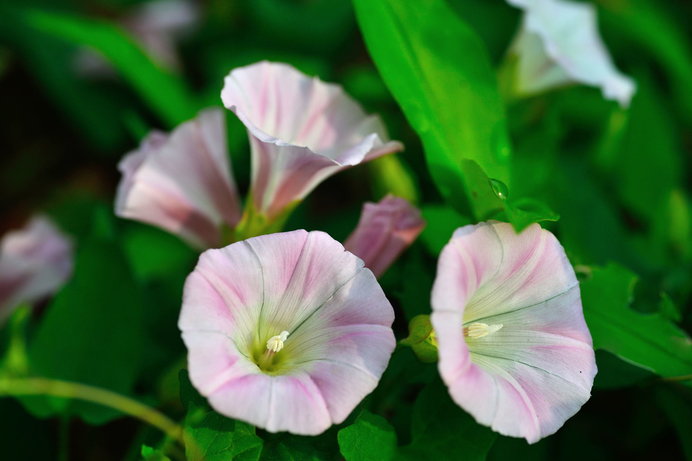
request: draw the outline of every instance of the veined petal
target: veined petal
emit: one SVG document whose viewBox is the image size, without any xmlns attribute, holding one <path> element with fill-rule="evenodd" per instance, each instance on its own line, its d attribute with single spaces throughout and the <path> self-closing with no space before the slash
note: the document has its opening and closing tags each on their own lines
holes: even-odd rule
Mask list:
<svg viewBox="0 0 692 461">
<path fill-rule="evenodd" d="M 593 5 L 563 0 L 506 0 L 511 4 L 524 10 L 524 17 L 522 25 L 512 47 L 519 57 L 518 80 L 518 92 L 529 95 L 568 83 L 577 82 L 601 88 L 605 98 L 618 101 L 622 106 L 628 106 L 635 89 L 635 83 L 616 69 L 609 54 L 598 33 L 596 15 Z"/>
<path fill-rule="evenodd" d="M 379 118 L 367 115 L 339 86 L 325 83 L 317 78 L 310 78 L 289 65 L 265 61 L 233 70 L 226 78 L 221 95 L 224 105 L 235 113 L 247 128 L 250 135 L 253 161 L 251 193 L 256 209 L 270 217 L 275 217 L 292 203 L 303 198 L 319 183 L 339 170 L 400 150 L 404 147 L 396 141 L 388 142 L 386 132 Z"/>
<path fill-rule="evenodd" d="M 531 443 L 555 432 L 588 400 L 596 369 L 590 334 L 584 321 L 577 281 L 562 248 L 553 235 L 534 224 L 518 235 L 509 224 L 493 222 L 458 229 L 441 254 L 432 295 L 432 321 L 439 347 L 439 369 L 453 399 L 482 423 L 505 435 L 525 438 Z M 471 338 L 465 336 L 464 327 L 474 322 L 494 326 L 487 334 Z"/>
<path fill-rule="evenodd" d="M 287 431 L 298 434 L 315 435 L 344 420 L 357 404 L 375 388 L 395 346 L 391 325 L 394 317 L 392 308 L 371 272 L 364 268 L 361 261 L 326 234 L 319 232 L 294 231 L 257 237 L 203 253 L 196 268 L 186 281 L 179 325 L 188 351 L 190 377 L 193 384 L 219 413 L 255 424 L 272 432 Z M 271 338 L 272 349 L 267 344 Z"/>
<path fill-rule="evenodd" d="M 143 142 L 139 149 L 127 155 L 121 162 L 119 167 L 123 175 L 117 194 L 115 209 L 118 216 L 134 219 L 160 227 L 178 235 L 196 247 L 204 248 L 219 245 L 221 237 L 220 229 L 223 224 L 233 227 L 240 220 L 240 204 L 226 149 L 226 138 L 223 110 L 215 108 L 201 111 L 197 118 L 184 123 L 178 127 L 169 135 L 158 132 L 151 133 Z"/>
<path fill-rule="evenodd" d="M 73 268 L 72 245 L 68 238 L 58 230 L 48 218 L 41 216 L 36 216 L 23 229 L 11 232 L 4 236 L 0 244 L 0 322 L 4 321 L 14 308 L 22 302 L 34 302 L 55 292 L 69 277 Z"/>
<path fill-rule="evenodd" d="M 345 248 L 361 258 L 367 267 L 371 269 L 376 276 L 380 276 L 417 237 L 423 229 L 425 225 L 418 210 L 402 198 L 389 195 L 376 204 L 372 203 L 365 204 L 357 227 L 344 244 Z"/>
</svg>

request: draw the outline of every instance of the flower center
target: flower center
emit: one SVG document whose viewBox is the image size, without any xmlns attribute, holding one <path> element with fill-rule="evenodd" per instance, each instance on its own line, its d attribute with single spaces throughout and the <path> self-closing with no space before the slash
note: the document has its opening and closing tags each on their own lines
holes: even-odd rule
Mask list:
<svg viewBox="0 0 692 461">
<path fill-rule="evenodd" d="M 280 351 L 284 347 L 284 343 L 289 335 L 289 331 L 283 331 L 278 335 L 274 336 L 269 339 L 266 344 L 266 348 L 268 352 L 273 352 L 275 353 Z"/>
<path fill-rule="evenodd" d="M 264 372 L 268 374 L 280 374 L 285 369 L 287 357 L 285 352 L 279 353 L 284 349 L 285 343 L 290 333 L 287 331 L 282 331 L 279 334 L 271 337 L 264 343 L 257 344 L 252 353 L 252 358 L 255 364 Z"/>
<path fill-rule="evenodd" d="M 503 324 L 493 324 L 489 325 L 485 323 L 475 322 L 468 325 L 463 328 L 463 333 L 465 337 L 472 339 L 476 339 L 481 338 L 496 332 L 500 330 L 503 326 Z"/>
</svg>

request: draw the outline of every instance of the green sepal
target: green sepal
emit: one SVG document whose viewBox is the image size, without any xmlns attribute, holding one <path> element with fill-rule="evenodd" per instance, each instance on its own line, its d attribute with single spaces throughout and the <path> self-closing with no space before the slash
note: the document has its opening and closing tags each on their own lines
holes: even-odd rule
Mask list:
<svg viewBox="0 0 692 461">
<path fill-rule="evenodd" d="M 401 345 L 410 346 L 418 359 L 425 363 L 433 363 L 438 360 L 437 343 L 434 330 L 429 315 L 418 315 L 411 320 L 409 324 L 409 336 L 399 342 Z"/>
</svg>

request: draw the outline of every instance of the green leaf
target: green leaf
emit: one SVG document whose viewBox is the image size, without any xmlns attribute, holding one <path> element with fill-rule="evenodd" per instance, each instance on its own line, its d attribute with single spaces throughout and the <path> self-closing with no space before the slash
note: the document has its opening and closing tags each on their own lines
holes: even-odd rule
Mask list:
<svg viewBox="0 0 692 461">
<path fill-rule="evenodd" d="M 625 361 L 609 352 L 601 349 L 596 351 L 595 355 L 598 371 L 594 381 L 594 388 L 599 389 L 614 389 L 632 386 L 656 376 L 649 371 Z"/>
<path fill-rule="evenodd" d="M 654 85 L 651 78 L 639 78 L 636 93 L 629 111 L 620 142 L 614 155 L 614 171 L 613 184 L 626 205 L 639 215 L 653 221 L 660 218 L 661 210 L 665 205 L 672 190 L 680 185 L 684 170 L 681 163 L 683 156 L 679 141 L 681 133 L 677 132 L 673 118 L 668 107 Z"/>
<path fill-rule="evenodd" d="M 631 363 L 666 377 L 674 377 L 692 374 L 692 340 L 679 328 L 659 314 L 641 314 L 629 308 L 637 277 L 625 268 L 612 264 L 602 268 L 594 268 L 590 277 L 581 284 L 584 314 L 594 341 L 594 347 L 606 350 Z"/>
<path fill-rule="evenodd" d="M 537 200 L 526 197 L 515 200 L 508 200 L 505 207 L 506 214 L 517 231 L 520 231 L 529 225 L 536 222 L 555 221 L 559 220 L 559 215 L 553 211 L 545 204 Z"/>
<path fill-rule="evenodd" d="M 160 67 L 122 30 L 108 22 L 45 10 L 27 9 L 23 11 L 24 20 L 33 28 L 54 37 L 65 40 L 74 44 L 92 47 L 101 53 L 121 74 L 146 103 L 171 127 L 193 117 L 198 108 L 182 79 Z"/>
<path fill-rule="evenodd" d="M 146 445 L 142 445 L 141 448 L 140 453 L 144 461 L 171 461 L 171 459 L 159 450 Z"/>
<path fill-rule="evenodd" d="M 146 281 L 159 278 L 164 278 L 170 274 L 183 272 L 188 273 L 193 267 L 198 254 L 180 239 L 162 230 L 147 225 L 136 223 L 127 223 L 130 224 L 124 232 L 123 246 L 137 278 Z"/>
<path fill-rule="evenodd" d="M 286 433 L 273 434 L 265 436 L 265 443 L 261 458 L 262 461 L 320 461 L 332 459 L 337 459 L 338 449 L 336 445 L 336 431 L 332 428 L 323 434 L 315 437 L 309 436 L 299 436 Z"/>
<path fill-rule="evenodd" d="M 366 461 L 370 460 L 387 461 L 393 459 L 397 448 L 397 438 L 393 428 L 383 417 L 371 413 L 367 411 L 363 411 L 353 424 L 341 429 L 338 433 L 338 440 L 341 453 L 347 461 Z"/>
<path fill-rule="evenodd" d="M 493 192 L 485 174 L 507 184 L 509 180 L 509 162 L 510 152 L 503 108 L 494 73 L 485 50 L 480 40 L 443 0 L 421 0 L 414 2 L 403 2 L 392 0 L 354 0 L 359 24 L 369 51 L 384 81 L 403 110 L 409 122 L 422 138 L 429 168 L 437 186 L 444 197 L 456 206 L 468 199 L 477 218 L 480 219 L 503 207 L 501 201 Z"/>
<path fill-rule="evenodd" d="M 72 278 L 47 309 L 46 314 L 29 348 L 30 365 L 35 373 L 49 377 L 90 384 L 124 394 L 130 394 L 140 368 L 140 358 L 143 341 L 143 312 L 146 307 L 140 286 L 134 280 L 124 255 L 114 242 L 92 237 L 82 243 L 76 257 L 75 269 Z M 42 417 L 61 411 L 76 413 L 90 423 L 104 423 L 118 414 L 114 410 L 85 402 L 37 397 L 24 400 L 32 411 Z"/>
<path fill-rule="evenodd" d="M 409 460 L 432 459 L 450 459 L 450 453 L 463 453 L 463 460 L 484 460 L 493 444 L 496 434 L 489 429 L 476 423 L 473 418 L 458 407 L 450 398 L 447 389 L 438 379 L 425 387 L 418 397 L 414 405 L 412 427 L 412 443 L 402 449 L 400 458 Z"/>
<path fill-rule="evenodd" d="M 675 322 L 680 322 L 682 318 L 681 312 L 670 297 L 670 296 L 665 293 L 661 293 L 661 300 L 659 306 L 659 311 L 664 318 L 670 321 Z"/>
<path fill-rule="evenodd" d="M 232 460 L 247 461 L 258 461 L 263 448 L 263 441 L 255 433 L 255 428 L 249 424 L 234 420 L 221 415 L 210 409 L 204 398 L 200 396 L 190 383 L 187 373 L 184 369 L 180 374 L 180 385 L 181 399 L 187 410 L 184 427 L 186 444 L 186 458 L 191 461 L 228 461 Z"/>
</svg>

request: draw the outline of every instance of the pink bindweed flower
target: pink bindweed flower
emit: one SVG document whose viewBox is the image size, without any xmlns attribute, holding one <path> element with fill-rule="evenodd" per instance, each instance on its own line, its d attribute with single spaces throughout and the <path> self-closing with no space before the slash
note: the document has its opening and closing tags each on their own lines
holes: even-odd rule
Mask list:
<svg viewBox="0 0 692 461">
<path fill-rule="evenodd" d="M 531 444 L 555 432 L 589 399 L 596 368 L 591 338 L 583 316 L 578 282 L 563 249 L 555 237 L 535 223 L 519 234 L 507 223 L 491 222 L 459 228 L 441 253 L 432 294 L 432 322 L 439 349 L 439 371 L 454 401 L 481 423 L 504 435 L 524 438 Z"/>
<path fill-rule="evenodd" d="M 565 0 L 506 0 L 511 4 L 524 10 L 523 24 L 511 48 L 518 56 L 517 90 L 519 94 L 530 95 L 573 82 L 581 83 L 601 88 L 605 98 L 618 101 L 621 106 L 628 106 L 635 90 L 635 83 L 616 69 L 598 33 L 595 7 L 591 4 L 574 2 Z"/>
<path fill-rule="evenodd" d="M 4 322 L 15 307 L 24 302 L 33 303 L 55 292 L 64 284 L 71 274 L 73 265 L 72 254 L 72 243 L 55 226 L 47 217 L 36 216 L 23 229 L 11 232 L 5 235 L 0 243 L 0 323 Z"/>
<path fill-rule="evenodd" d="M 300 231 L 265 235 L 238 242 L 223 248 L 204 252 L 186 282 L 179 325 L 188 351 L 188 365 L 191 382 L 219 413 L 259 426 L 271 432 L 288 431 L 296 434 L 315 435 L 344 420 L 359 402 L 376 387 L 395 346 L 395 341 L 391 326 L 394 316 L 393 310 L 370 270 L 363 267 L 362 261 L 325 233 Z"/>
<path fill-rule="evenodd" d="M 223 109 L 213 108 L 204 110 L 194 119 L 180 125 L 170 135 L 157 131 L 153 132 L 143 141 L 138 150 L 127 155 L 121 162 L 119 166 L 123 176 L 117 192 L 115 211 L 118 216 L 137 220 L 157 226 L 176 234 L 196 247 L 203 248 L 218 246 L 221 242 L 222 226 L 234 227 L 240 219 L 240 202 L 232 174 L 226 146 L 226 132 Z"/>
<path fill-rule="evenodd" d="M 238 116 L 249 132 L 252 152 L 252 177 L 250 194 L 255 211 L 269 220 L 275 219 L 303 198 L 323 180 L 341 170 L 402 149 L 402 143 L 388 140 L 385 128 L 378 117 L 368 115 L 339 86 L 325 83 L 317 78 L 310 78 L 289 65 L 269 62 L 262 62 L 233 70 L 226 78 L 221 95 L 224 105 Z"/>
<path fill-rule="evenodd" d="M 402 198 L 388 195 L 378 203 L 365 203 L 357 227 L 343 245 L 346 249 L 362 259 L 367 267 L 378 277 L 386 270 L 407 247 L 411 245 L 424 228 L 425 224 L 418 210 Z"/>
</svg>

